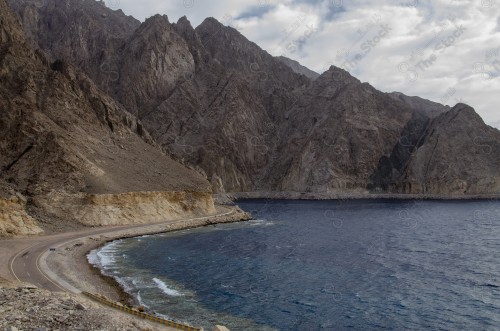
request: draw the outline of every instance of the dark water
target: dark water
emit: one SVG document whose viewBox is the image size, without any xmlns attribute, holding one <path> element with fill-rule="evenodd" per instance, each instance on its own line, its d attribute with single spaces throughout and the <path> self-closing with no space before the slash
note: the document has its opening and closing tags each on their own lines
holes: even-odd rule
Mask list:
<svg viewBox="0 0 500 331">
<path fill-rule="evenodd" d="M 208 327 L 216 323 L 226 325 L 232 330 L 436 330 L 500 330 L 500 202 L 482 201 L 272 201 L 240 201 L 240 207 L 252 212 L 257 221 L 212 227 L 119 241 L 107 246 L 94 257 L 108 273 L 116 277 L 149 308 L 165 315 Z"/>
</svg>

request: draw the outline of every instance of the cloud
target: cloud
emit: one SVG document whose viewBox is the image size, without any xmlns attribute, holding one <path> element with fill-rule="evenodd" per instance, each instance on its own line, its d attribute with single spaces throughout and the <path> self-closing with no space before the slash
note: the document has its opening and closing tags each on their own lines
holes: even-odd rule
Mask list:
<svg viewBox="0 0 500 331">
<path fill-rule="evenodd" d="M 273 6 L 267 5 L 262 5 L 258 6 L 254 6 L 246 10 L 242 13 L 238 15 L 235 19 L 240 20 L 252 18 L 257 17 L 261 17 L 265 14 L 273 9 Z"/>
<path fill-rule="evenodd" d="M 196 27 L 204 18 L 212 16 L 227 24 L 227 17 L 231 17 L 231 25 L 271 54 L 287 56 L 320 73 L 333 64 L 345 68 L 362 81 L 366 81 L 382 91 L 400 91 L 409 95 L 416 95 L 452 106 L 458 102 L 465 102 L 474 107 L 487 123 L 499 125 L 500 119 L 495 98 L 500 88 L 500 1 L 488 0 L 477 1 L 457 0 L 409 0 L 393 1 L 383 0 L 375 2 L 366 0 L 349 1 L 345 0 L 242 0 L 238 1 L 220 0 L 207 1 L 197 0 L 181 0 L 169 1 L 145 0 L 140 2 L 129 0 L 106 0 L 141 20 L 156 13 L 167 14 L 172 22 L 185 14 Z"/>
</svg>

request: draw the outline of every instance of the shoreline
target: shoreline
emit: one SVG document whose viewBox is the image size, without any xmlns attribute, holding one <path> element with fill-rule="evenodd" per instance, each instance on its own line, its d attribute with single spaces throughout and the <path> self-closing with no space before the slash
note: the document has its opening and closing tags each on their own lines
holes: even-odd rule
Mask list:
<svg viewBox="0 0 500 331">
<path fill-rule="evenodd" d="M 91 235 L 66 242 L 56 247 L 56 254 L 51 254 L 46 258 L 47 266 L 59 277 L 65 282 L 81 291 L 101 294 L 112 300 L 129 306 L 136 307 L 140 305 L 136 297 L 129 293 L 114 277 L 107 275 L 97 266 L 90 263 L 87 257 L 90 252 L 116 240 L 183 230 L 218 224 L 242 222 L 252 219 L 250 215 L 238 207 L 218 206 L 223 210 L 230 210 L 230 213 L 209 216 L 198 219 L 181 220 L 158 224 L 153 224 L 142 226 L 136 229 L 118 230 L 100 235 Z"/>
<path fill-rule="evenodd" d="M 318 192 L 300 192 L 288 191 L 284 192 L 278 191 L 256 191 L 252 192 L 234 192 L 216 194 L 217 198 L 225 201 L 230 200 L 234 201 L 239 200 L 263 199 L 276 200 L 374 200 L 378 199 L 397 200 L 441 200 L 439 201 L 450 200 L 456 201 L 463 200 L 500 200 L 500 194 L 472 194 L 468 195 L 460 194 L 407 194 L 379 193 L 355 192 L 322 193 Z"/>
</svg>

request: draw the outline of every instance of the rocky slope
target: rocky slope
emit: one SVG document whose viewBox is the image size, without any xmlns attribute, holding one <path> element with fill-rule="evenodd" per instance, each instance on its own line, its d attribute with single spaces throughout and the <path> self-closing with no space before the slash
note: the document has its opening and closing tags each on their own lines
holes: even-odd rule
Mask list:
<svg viewBox="0 0 500 331">
<path fill-rule="evenodd" d="M 403 175 L 396 187 L 403 193 L 425 193 L 462 195 L 500 192 L 500 131 L 485 124 L 479 115 L 471 107 L 464 104 L 458 104 L 449 111 L 440 115 L 432 121 L 419 141 L 418 146 L 405 168 Z"/>
<path fill-rule="evenodd" d="M 282 62 L 288 66 L 295 72 L 303 75 L 307 77 L 312 80 L 316 79 L 321 75 L 314 71 L 313 71 L 306 67 L 301 65 L 299 62 L 283 56 L 278 56 L 277 59 Z"/>
<path fill-rule="evenodd" d="M 451 109 L 450 107 L 415 96 L 411 97 L 399 92 L 394 92 L 386 94 L 396 100 L 401 101 L 405 103 L 410 107 L 415 110 L 422 113 L 431 118 L 433 118 Z"/>
<path fill-rule="evenodd" d="M 165 330 L 165 327 L 137 319 L 97 304 L 80 296 L 43 290 L 29 284 L 14 284 L 5 282 L 0 279 L 0 329 L 12 331 L 21 330 L 114 330 L 138 330 Z"/>
<path fill-rule="evenodd" d="M 382 93 L 335 67 L 313 80 L 300 73 L 297 66 L 273 57 L 233 29 L 209 17 L 195 29 L 185 17 L 172 25 L 166 16 L 157 15 L 140 24 L 131 18 L 86 0 L 65 0 L 61 6 L 57 0 L 47 0 L 47 6 L 39 9 L 34 0 L 10 0 L 23 22 L 24 26 L 44 50 L 54 58 L 63 58 L 81 68 L 130 113 L 138 116 L 154 140 L 188 164 L 203 169 L 216 192 L 265 191 L 292 191 L 340 194 L 377 192 L 382 193 L 406 192 L 451 194 L 456 193 L 500 193 L 494 181 L 500 170 L 493 167 L 486 172 L 473 174 L 466 164 L 453 157 L 464 150 L 474 151 L 478 140 L 457 136 L 460 143 L 448 145 L 440 151 L 441 155 L 430 157 L 425 146 L 432 127 L 443 136 L 454 134 L 447 125 L 466 128 L 469 124 L 462 121 L 438 125 L 438 120 L 447 122 L 449 107 L 416 97 L 409 97 L 399 93 Z M 495 145 L 498 131 L 485 129 L 484 123 L 473 120 L 471 130 L 484 132 L 480 138 Z M 444 159 L 457 171 L 440 172 L 444 179 L 422 173 L 422 167 L 438 170 Z M 484 148 L 471 161 L 488 165 L 496 162 L 496 155 L 484 152 Z M 473 180 L 483 183 L 473 189 L 457 190 L 455 183 Z M 97 45 L 103 52 L 72 52 L 85 44 Z M 114 73 L 114 79 L 103 79 L 106 74 Z M 58 11 L 49 12 L 48 8 L 58 7 Z M 120 27 L 120 33 L 111 32 Z M 70 32 L 57 34 L 64 29 Z"/>
<path fill-rule="evenodd" d="M 403 104 L 394 101 L 367 84 L 361 82 L 342 69 L 331 67 L 328 71 L 321 75 L 304 94 L 295 107 L 287 116 L 289 124 L 280 135 L 284 137 L 279 148 L 283 155 L 271 168 L 284 169 L 284 176 L 274 176 L 272 182 L 283 191 L 301 191 L 304 186 L 315 192 L 333 192 L 341 190 L 364 190 L 371 174 L 375 169 L 380 158 L 389 153 L 398 140 L 405 125 L 411 117 L 412 111 Z"/>
<path fill-rule="evenodd" d="M 19 217 L 7 219 L 4 229 L 17 222 L 31 223 L 32 219 L 26 215 L 21 215 L 18 207 L 24 205 L 10 198 L 19 195 L 22 200 L 26 199 L 31 216 L 40 220 L 51 219 L 81 220 L 75 215 L 66 211 L 76 210 L 83 205 L 91 205 L 93 201 L 86 198 L 90 194 L 118 194 L 128 192 L 142 192 L 128 201 L 133 204 L 151 203 L 156 191 L 183 191 L 192 192 L 190 199 L 197 196 L 201 200 L 195 203 L 178 197 L 162 202 L 177 213 L 181 210 L 187 215 L 213 212 L 213 201 L 210 194 L 210 185 L 202 175 L 174 161 L 155 144 L 141 123 L 110 97 L 100 90 L 84 73 L 62 60 L 51 62 L 40 52 L 34 50 L 24 36 L 17 19 L 4 0 L 0 0 L 0 106 L 2 113 L 0 120 L 0 172 L 1 204 L 17 208 Z M 38 230 L 30 226 L 27 234 Z M 72 222 L 61 222 L 56 228 Z M 172 216 L 165 212 L 164 217 Z"/>
<path fill-rule="evenodd" d="M 26 213 L 26 201 L 21 197 L 14 196 L 8 199 L 0 199 L 0 233 L 8 236 L 25 235 L 23 234 L 31 235 L 35 235 L 43 233 L 43 231 L 38 225 L 35 219 Z"/>
</svg>

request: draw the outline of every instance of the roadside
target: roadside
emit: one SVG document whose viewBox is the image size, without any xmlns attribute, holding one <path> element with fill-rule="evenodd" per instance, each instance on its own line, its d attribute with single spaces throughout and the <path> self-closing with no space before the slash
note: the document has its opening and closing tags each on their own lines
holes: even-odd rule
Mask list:
<svg viewBox="0 0 500 331">
<path fill-rule="evenodd" d="M 209 217 L 186 220 L 150 225 L 138 228 L 126 229 L 122 229 L 97 235 L 94 235 L 65 242 L 59 245 L 55 245 L 56 251 L 52 252 L 45 250 L 47 267 L 59 277 L 58 282 L 64 282 L 82 291 L 94 293 L 100 293 L 113 300 L 127 304 L 137 304 L 125 293 L 120 285 L 112 278 L 101 275 L 100 270 L 89 264 L 87 260 L 87 255 L 90 251 L 103 245 L 108 242 L 122 238 L 161 233 L 222 223 L 236 222 L 248 219 L 248 215 L 244 212 L 240 211 L 234 207 L 222 207 L 217 215 Z"/>
<path fill-rule="evenodd" d="M 104 276 L 94 267 L 87 262 L 86 256 L 89 251 L 115 239 L 166 232 L 220 223 L 236 222 L 249 219 L 249 215 L 237 207 L 219 206 L 214 215 L 189 219 L 168 221 L 163 223 L 107 227 L 40 237 L 0 240 L 0 276 L 8 281 L 0 281 L 0 303 L 13 302 L 7 305 L 0 305 L 0 327 L 31 327 L 33 321 L 39 324 L 35 327 L 40 327 L 50 324 L 47 329 L 79 329 L 73 325 L 87 325 L 81 330 L 174 330 L 157 324 L 141 320 L 110 308 L 98 304 L 78 294 L 67 293 L 84 291 L 101 294 L 115 301 L 120 301 L 125 304 L 133 304 L 133 301 L 113 279 Z M 72 300 L 90 308 L 88 313 L 75 312 L 75 309 L 66 309 L 72 312 L 60 317 L 61 313 L 57 307 L 65 300 Z M 50 301 L 52 310 L 37 309 L 30 314 L 24 314 L 32 304 L 36 306 L 40 302 L 45 306 Z M 106 317 L 94 315 L 103 312 Z M 87 315 L 89 323 L 93 320 L 94 324 L 86 324 Z M 25 304 L 14 304 L 19 301 Z M 21 285 L 25 283 L 37 285 Z M 36 314 L 41 310 L 41 316 Z M 65 322 L 70 324 L 56 324 Z"/>
<path fill-rule="evenodd" d="M 0 281 L 0 330 L 7 330 L 11 331 L 22 330 L 94 330 L 111 331 L 118 330 L 122 331 L 143 330 L 176 330 L 133 317 L 98 304 L 81 296 L 64 292 L 52 292 L 44 289 L 40 289 L 30 284 L 25 283 Z"/>
</svg>

